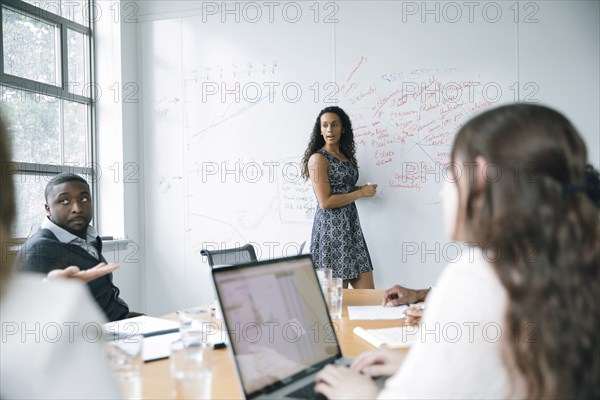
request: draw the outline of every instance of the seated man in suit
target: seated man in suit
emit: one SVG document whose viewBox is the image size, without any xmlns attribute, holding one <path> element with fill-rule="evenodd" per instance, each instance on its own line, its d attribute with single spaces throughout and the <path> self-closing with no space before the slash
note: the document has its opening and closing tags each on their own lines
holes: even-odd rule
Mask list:
<svg viewBox="0 0 600 400">
<path fill-rule="evenodd" d="M 103 268 L 97 264 L 106 262 L 102 254 L 102 242 L 95 229 L 90 224 L 93 212 L 91 192 L 88 183 L 81 177 L 75 174 L 63 173 L 52 178 L 48 183 L 45 190 L 46 208 L 47 215 L 39 230 L 26 241 L 21 250 L 21 269 L 28 271 L 40 272 L 47 274 L 56 269 L 66 269 L 72 266 L 77 266 L 82 272 L 94 268 Z M 119 296 L 119 289 L 112 283 L 112 272 L 89 281 L 88 285 L 93 296 L 110 321 L 114 321 L 129 317 L 129 307 Z"/>
</svg>

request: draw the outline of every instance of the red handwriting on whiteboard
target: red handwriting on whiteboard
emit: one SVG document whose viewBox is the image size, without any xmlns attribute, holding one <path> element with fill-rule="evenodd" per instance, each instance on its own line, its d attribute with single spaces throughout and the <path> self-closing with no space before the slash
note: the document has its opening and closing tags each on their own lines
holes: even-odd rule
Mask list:
<svg viewBox="0 0 600 400">
<path fill-rule="evenodd" d="M 395 154 L 393 151 L 389 150 L 385 151 L 380 150 L 376 150 L 375 153 L 376 165 L 384 165 L 392 162 Z"/>
<path fill-rule="evenodd" d="M 395 189 L 412 189 L 420 192 L 423 186 L 421 185 L 422 179 L 422 175 L 403 175 L 396 173 L 393 179 L 388 182 L 388 187 Z"/>
<path fill-rule="evenodd" d="M 344 83 L 339 88 L 338 93 L 342 93 L 345 98 L 351 91 L 360 87 L 356 82 L 352 80 L 354 76 L 359 69 L 364 63 L 368 62 L 367 58 L 361 56 L 361 58 L 357 64 L 352 70 L 347 77 Z"/>
<path fill-rule="evenodd" d="M 360 101 L 365 97 L 375 93 L 376 91 L 376 87 L 375 83 L 372 83 L 369 87 L 369 89 L 365 91 L 361 91 L 361 93 L 353 98 L 351 98 L 351 103 L 354 104 Z"/>
<path fill-rule="evenodd" d="M 392 177 L 386 179 L 390 188 L 402 190 L 421 191 L 439 174 L 439 169 L 449 162 L 449 149 L 456 133 L 467 118 L 472 114 L 493 105 L 482 97 L 477 82 L 453 78 L 456 69 L 427 69 L 408 71 L 404 76 L 397 74 L 392 78 L 390 74 L 380 75 L 378 80 L 360 82 L 365 68 L 366 59 L 361 59 L 350 71 L 344 84 L 344 92 L 347 101 L 353 104 L 351 118 L 354 124 L 355 144 L 365 149 L 372 164 L 386 174 L 407 163 L 416 156 L 419 167 L 416 171 L 405 169 L 392 173 Z M 425 161 L 418 161 L 422 155 L 418 154 L 407 154 L 418 150 L 424 153 Z"/>
<path fill-rule="evenodd" d="M 349 82 L 357 71 L 364 63 L 368 62 L 368 59 L 363 56 L 361 56 L 361 58 L 357 64 L 354 68 L 350 73 L 346 79 L 346 82 Z"/>
</svg>

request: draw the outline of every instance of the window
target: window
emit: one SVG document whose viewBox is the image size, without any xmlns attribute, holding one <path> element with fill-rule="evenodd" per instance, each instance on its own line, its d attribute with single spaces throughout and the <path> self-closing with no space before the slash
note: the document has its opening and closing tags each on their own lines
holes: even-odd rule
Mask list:
<svg viewBox="0 0 600 400">
<path fill-rule="evenodd" d="M 31 0 L 27 1 L 3 0 L 0 9 L 1 24 L 0 33 L 0 87 L 2 107 L 2 117 L 10 132 L 13 163 L 9 168 L 15 182 L 17 206 L 17 217 L 13 232 L 14 236 L 26 236 L 39 225 L 45 213 L 43 192 L 46 184 L 53 175 L 62 172 L 72 172 L 82 175 L 93 186 L 95 173 L 93 151 L 93 107 L 92 52 L 93 40 L 90 25 L 93 6 L 90 0 Z"/>
</svg>

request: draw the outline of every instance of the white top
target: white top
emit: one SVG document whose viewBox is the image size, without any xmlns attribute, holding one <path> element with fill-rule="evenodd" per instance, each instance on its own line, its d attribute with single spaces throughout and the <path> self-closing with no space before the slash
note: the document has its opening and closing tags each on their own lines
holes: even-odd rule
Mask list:
<svg viewBox="0 0 600 400">
<path fill-rule="evenodd" d="M 8 288 L 0 300 L 0 318 L 2 330 L 0 345 L 0 397 L 7 399 L 28 398 L 82 399 L 97 398 L 108 399 L 120 397 L 116 383 L 113 378 L 100 341 L 101 323 L 105 322 L 104 315 L 90 296 L 88 289 L 79 281 L 63 280 L 42 282 L 43 276 L 35 274 L 18 274 L 8 284 Z"/>
<path fill-rule="evenodd" d="M 459 260 L 447 266 L 427 300 L 427 304 L 417 338 L 398 372 L 388 379 L 378 398 L 384 399 L 417 398 L 436 399 L 484 399 L 488 398 L 501 399 L 509 396 L 508 374 L 502 358 L 503 340 L 508 338 L 504 320 L 508 298 L 505 290 L 491 266 L 484 258 L 479 248 L 465 247 Z"/>
<path fill-rule="evenodd" d="M 46 216 L 42 222 L 41 228 L 50 230 L 57 238 L 61 242 L 67 244 L 74 244 L 84 249 L 94 258 L 99 259 L 99 253 L 96 247 L 98 234 L 94 227 L 92 225 L 88 225 L 86 232 L 86 240 L 83 239 L 69 232 L 63 228 L 57 225 Z"/>
</svg>

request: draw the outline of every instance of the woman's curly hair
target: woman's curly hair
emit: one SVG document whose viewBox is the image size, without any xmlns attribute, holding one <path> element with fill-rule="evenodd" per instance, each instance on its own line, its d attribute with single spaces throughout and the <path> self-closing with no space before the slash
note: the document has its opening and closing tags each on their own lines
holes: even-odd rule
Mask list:
<svg viewBox="0 0 600 400">
<path fill-rule="evenodd" d="M 321 134 L 321 123 L 320 119 L 323 114 L 328 113 L 334 113 L 339 117 L 342 125 L 342 135 L 340 141 L 340 150 L 345 157 L 358 169 L 358 166 L 355 153 L 356 153 L 353 130 L 351 121 L 349 117 L 342 108 L 335 106 L 330 106 L 321 110 L 316 119 L 310 139 L 306 150 L 302 159 L 302 165 L 301 170 L 302 176 L 305 180 L 309 178 L 308 162 L 310 157 L 319 149 L 325 145 L 325 141 Z"/>
</svg>

